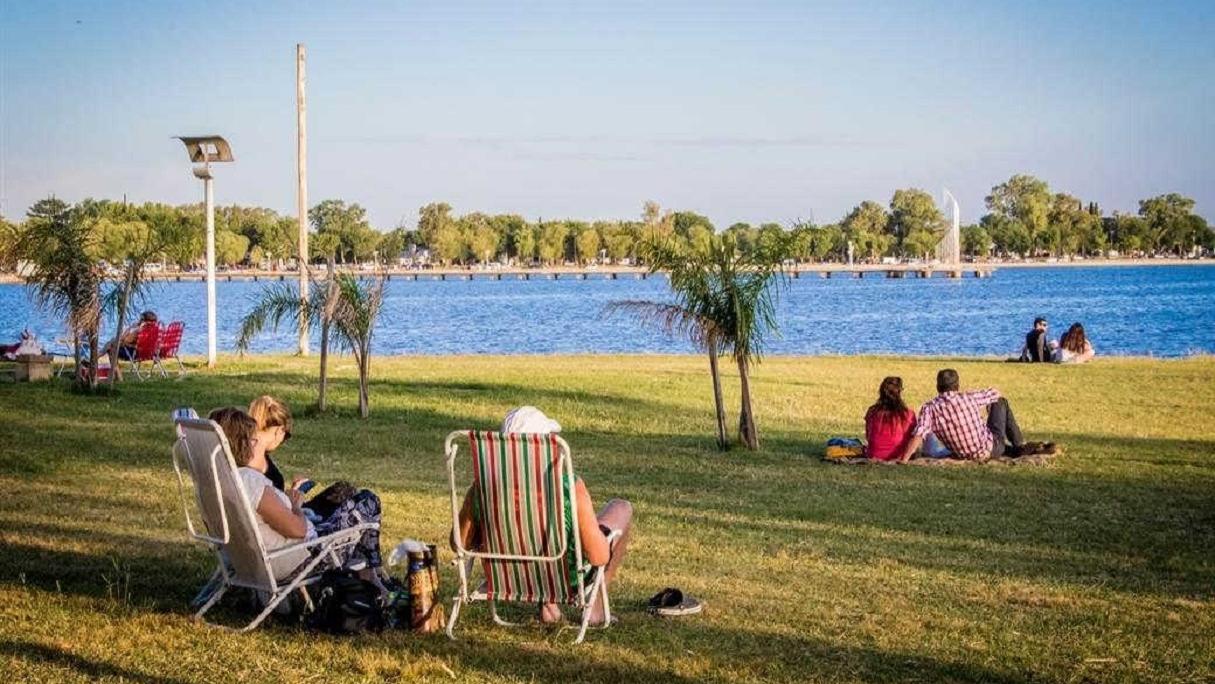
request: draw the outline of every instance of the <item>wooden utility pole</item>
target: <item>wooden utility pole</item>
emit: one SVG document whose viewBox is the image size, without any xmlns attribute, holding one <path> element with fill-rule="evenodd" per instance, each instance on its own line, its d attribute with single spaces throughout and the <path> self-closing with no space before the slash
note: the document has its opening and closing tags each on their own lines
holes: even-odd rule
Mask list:
<svg viewBox="0 0 1215 684">
<path fill-rule="evenodd" d="M 305 79 L 305 46 L 297 43 L 296 50 L 297 81 L 296 85 L 297 103 L 297 210 L 299 234 L 298 266 L 299 270 L 299 289 L 301 300 L 307 300 L 309 288 L 307 264 L 309 254 L 308 233 L 307 162 Z M 299 317 L 299 330 L 298 353 L 306 357 L 309 353 L 309 327 L 307 318 L 302 311 Z"/>
</svg>

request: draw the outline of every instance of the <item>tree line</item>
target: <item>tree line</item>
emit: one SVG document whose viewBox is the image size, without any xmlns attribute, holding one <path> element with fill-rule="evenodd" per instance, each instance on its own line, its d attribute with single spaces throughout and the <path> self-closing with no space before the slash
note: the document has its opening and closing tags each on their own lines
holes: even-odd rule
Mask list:
<svg viewBox="0 0 1215 684">
<path fill-rule="evenodd" d="M 864 200 L 835 223 L 735 223 L 720 231 L 707 217 L 692 211 L 669 211 L 648 201 L 637 219 L 599 221 L 526 219 L 516 214 L 455 213 L 450 205 L 439 201 L 420 207 L 416 224 L 382 231 L 372 227 L 362 206 L 337 199 L 324 200 L 310 209 L 310 261 L 319 262 L 334 256 L 337 263 L 392 262 L 405 256 L 446 266 L 498 262 L 537 265 L 639 262 L 643 240 L 657 235 L 702 248 L 713 234 L 730 234 L 743 253 L 781 242 L 791 258 L 807 262 L 847 260 L 850 246 L 855 260 L 872 261 L 885 257 L 931 258 L 946 229 L 946 220 L 930 194 L 917 188 L 896 189 L 888 203 Z M 987 212 L 978 223 L 961 228 L 961 251 L 972 258 L 1101 256 L 1116 252 L 1121 256 L 1186 255 L 1215 251 L 1215 232 L 1205 219 L 1193 212 L 1195 201 L 1173 192 L 1139 201 L 1139 212 L 1104 214 L 1097 204 L 1050 188 L 1046 182 L 1028 175 L 1016 175 L 992 188 L 984 200 Z M 85 243 L 89 256 L 114 266 L 152 245 L 159 261 L 186 269 L 200 265 L 203 257 L 204 221 L 202 205 L 131 204 L 90 198 L 71 205 L 50 197 L 32 206 L 23 222 L 0 221 L 0 266 L 13 268 L 27 225 L 58 212 L 89 235 Z M 284 266 L 294 263 L 299 232 L 296 219 L 263 207 L 230 206 L 216 208 L 216 255 L 220 266 Z"/>
</svg>

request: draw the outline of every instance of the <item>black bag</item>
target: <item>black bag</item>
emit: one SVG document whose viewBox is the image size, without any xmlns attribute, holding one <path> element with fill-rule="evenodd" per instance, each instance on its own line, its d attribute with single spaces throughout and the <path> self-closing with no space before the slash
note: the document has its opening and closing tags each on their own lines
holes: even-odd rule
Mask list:
<svg viewBox="0 0 1215 684">
<path fill-rule="evenodd" d="M 337 481 L 312 497 L 304 506 L 310 509 L 323 520 L 329 518 L 337 508 L 357 493 L 358 489 L 348 482 L 344 481 Z"/>
<path fill-rule="evenodd" d="M 384 625 L 384 612 L 380 602 L 380 591 L 373 583 L 360 579 L 354 572 L 330 569 L 326 571 L 310 591 L 314 598 L 315 610 L 307 619 L 307 624 L 310 628 L 335 634 L 357 634 L 381 630 Z"/>
</svg>

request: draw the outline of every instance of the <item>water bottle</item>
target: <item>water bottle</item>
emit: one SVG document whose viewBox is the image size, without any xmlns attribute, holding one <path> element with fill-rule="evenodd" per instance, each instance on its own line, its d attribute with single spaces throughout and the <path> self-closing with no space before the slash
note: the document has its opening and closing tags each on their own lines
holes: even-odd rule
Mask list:
<svg viewBox="0 0 1215 684">
<path fill-rule="evenodd" d="M 408 576 L 411 605 L 411 627 L 416 630 L 425 631 L 432 604 L 432 592 L 430 588 L 430 578 L 428 569 L 426 565 L 424 551 L 410 551 L 409 556 Z"/>
</svg>

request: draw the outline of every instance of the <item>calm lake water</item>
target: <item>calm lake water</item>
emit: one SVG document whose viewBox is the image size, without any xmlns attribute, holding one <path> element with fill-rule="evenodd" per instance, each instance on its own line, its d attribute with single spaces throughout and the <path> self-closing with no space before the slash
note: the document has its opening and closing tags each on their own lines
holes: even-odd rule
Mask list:
<svg viewBox="0 0 1215 684">
<path fill-rule="evenodd" d="M 1017 351 L 1035 315 L 1049 319 L 1054 339 L 1073 321 L 1083 322 L 1099 354 L 1175 356 L 1215 352 L 1215 266 L 1160 266 L 1000 269 L 989 279 L 803 278 L 791 281 L 779 297 L 780 336 L 770 339 L 766 352 L 781 354 L 1007 355 Z M 691 352 L 689 344 L 648 328 L 623 315 L 603 316 L 603 306 L 616 299 L 665 299 L 669 296 L 664 278 L 592 280 L 391 281 L 373 347 L 377 354 L 507 353 L 511 354 Z M 181 319 L 186 323 L 185 353 L 205 354 L 205 287 L 203 283 L 163 283 L 152 286 L 147 304 L 165 320 Z M 35 308 L 24 286 L 0 284 L 0 340 L 14 339 L 26 325 L 48 341 L 62 333 L 57 324 Z M 233 350 L 238 323 L 265 283 L 221 282 L 218 286 L 219 349 Z M 292 351 L 295 345 L 292 330 L 263 334 L 253 346 L 256 351 Z"/>
</svg>

